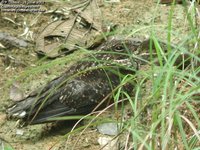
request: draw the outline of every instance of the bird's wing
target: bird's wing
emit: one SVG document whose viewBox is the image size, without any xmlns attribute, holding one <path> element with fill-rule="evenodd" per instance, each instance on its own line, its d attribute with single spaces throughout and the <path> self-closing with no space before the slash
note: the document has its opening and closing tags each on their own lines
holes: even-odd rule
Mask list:
<svg viewBox="0 0 200 150">
<path fill-rule="evenodd" d="M 63 85 L 67 84 L 68 80 L 70 80 L 70 76 L 71 76 L 82 69 L 84 69 L 88 66 L 83 64 L 82 65 L 82 66 L 86 66 L 83 68 L 81 68 L 81 63 L 76 63 L 78 64 L 73 65 L 70 69 L 58 77 L 54 79 L 45 85 L 45 86 L 35 90 L 32 92 L 24 99 L 11 106 L 7 111 L 8 115 L 22 118 L 26 116 L 27 116 L 27 114 L 31 115 L 35 113 L 36 109 L 38 109 L 40 104 L 44 105 L 42 106 L 43 108 L 45 107 L 52 103 L 54 100 L 59 98 L 59 93 L 62 93 L 63 88 L 62 90 Z"/>
<path fill-rule="evenodd" d="M 112 91 L 112 86 L 116 86 L 119 82 L 118 76 L 110 72 L 106 72 L 105 70 L 99 69 L 90 70 L 72 78 L 67 78 L 65 74 L 47 84 L 43 90 L 41 90 L 40 94 L 34 95 L 36 96 L 31 96 L 20 102 L 16 104 L 14 108 L 11 108 L 8 112 L 12 115 L 19 117 L 24 118 L 26 122 L 31 122 L 31 124 L 47 122 L 49 118 L 70 115 L 79 115 L 86 114 L 92 111 L 97 104 L 109 93 Z M 111 80 L 108 78 L 112 78 Z"/>
<path fill-rule="evenodd" d="M 119 81 L 118 77 L 113 74 L 112 75 L 112 83 L 108 80 L 109 73 L 107 74 L 102 70 L 93 70 L 74 78 L 57 91 L 54 95 L 55 96 L 56 94 L 55 100 L 40 111 L 37 116 L 36 115 L 32 123 L 40 123 L 47 122 L 50 118 L 63 116 L 74 115 L 83 115 L 91 112 L 101 101 L 105 97 L 112 91 L 112 86 L 116 87 L 116 86 L 119 82 Z"/>
</svg>

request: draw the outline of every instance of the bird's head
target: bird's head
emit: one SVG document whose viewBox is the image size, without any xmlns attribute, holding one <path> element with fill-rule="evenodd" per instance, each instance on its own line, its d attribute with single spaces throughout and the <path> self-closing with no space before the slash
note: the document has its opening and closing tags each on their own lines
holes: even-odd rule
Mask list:
<svg viewBox="0 0 200 150">
<path fill-rule="evenodd" d="M 132 37 L 128 38 L 124 36 L 110 36 L 112 37 L 108 37 L 108 39 L 99 46 L 98 49 L 99 50 L 96 55 L 98 59 L 105 61 L 107 61 L 113 63 L 118 63 L 124 65 L 136 65 L 136 62 L 133 56 L 135 52 L 142 43 L 143 41 L 138 38 L 134 38 Z"/>
</svg>

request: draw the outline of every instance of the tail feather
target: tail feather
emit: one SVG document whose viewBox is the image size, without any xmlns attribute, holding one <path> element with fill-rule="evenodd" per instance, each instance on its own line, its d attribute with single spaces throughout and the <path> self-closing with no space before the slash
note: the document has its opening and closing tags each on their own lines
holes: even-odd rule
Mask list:
<svg viewBox="0 0 200 150">
<path fill-rule="evenodd" d="M 55 100 L 50 103 L 48 102 L 44 104 L 45 106 L 40 111 L 38 106 L 43 105 L 40 103 L 36 105 L 32 105 L 36 103 L 36 97 L 38 96 L 30 97 L 29 97 L 26 99 L 17 103 L 7 110 L 8 115 L 11 116 L 18 118 L 22 118 L 27 126 L 27 124 L 36 124 L 50 122 L 54 120 L 49 120 L 56 117 L 57 117 L 77 115 L 81 115 L 86 114 L 92 111 L 92 108 L 96 107 L 94 106 L 89 106 L 91 105 L 85 106 L 83 106 L 77 109 L 73 108 L 70 107 L 70 108 L 63 104 L 58 100 L 58 95 L 56 94 L 50 98 Z M 42 96 L 42 99 L 38 99 L 41 101 L 39 102 L 42 102 L 43 98 Z"/>
<path fill-rule="evenodd" d="M 63 109 L 58 109 L 51 112 L 49 110 L 49 112 L 45 110 L 44 112 L 40 112 L 34 119 L 30 121 L 25 121 L 28 122 L 30 123 L 28 124 L 34 124 L 45 123 L 53 121 L 57 120 L 56 119 L 56 117 L 70 116 L 77 115 L 83 115 L 88 113 L 92 111 L 92 109 L 89 109 L 87 110 L 84 108 L 76 110 L 77 109 L 62 108 Z M 59 122 L 59 119 L 58 120 Z"/>
<path fill-rule="evenodd" d="M 16 104 L 10 107 L 7 111 L 8 116 L 12 116 L 16 118 L 22 118 L 26 123 L 27 124 L 33 124 L 49 122 L 49 118 L 56 117 L 65 116 L 63 115 L 71 114 L 75 113 L 76 110 L 71 108 L 69 108 L 61 103 L 57 100 L 43 108 L 44 109 L 39 110 L 39 107 L 35 108 L 34 109 L 33 104 L 35 103 L 35 99 L 36 98 L 32 97 L 19 102 Z M 38 115 L 37 113 L 38 111 Z"/>
<path fill-rule="evenodd" d="M 34 94 L 30 94 L 28 97 L 21 101 L 13 105 L 9 108 L 8 108 L 7 112 L 8 116 L 12 116 L 18 118 L 26 118 L 32 116 L 37 112 L 40 107 L 42 107 L 41 111 L 47 107 L 51 107 L 51 105 L 57 101 L 59 101 L 60 93 L 60 92 L 53 93 L 51 90 L 48 90 L 44 92 L 43 91 L 35 92 Z M 57 105 L 60 107 L 61 107 L 61 105 Z M 52 110 L 54 109 L 53 107 Z M 61 88 L 60 90 L 62 90 Z M 63 105 L 62 107 L 64 107 Z"/>
<path fill-rule="evenodd" d="M 9 109 L 8 107 L 7 113 L 9 116 L 13 116 L 21 118 L 25 117 L 26 114 L 25 112 L 25 115 L 22 115 L 22 113 L 24 114 L 23 112 L 30 108 L 30 106 L 34 103 L 35 99 L 36 98 L 30 97 L 26 99 L 21 101 L 16 104 L 12 105 Z"/>
<path fill-rule="evenodd" d="M 36 112 L 35 116 L 33 115 L 26 118 L 25 122 L 29 122 L 29 124 L 34 124 L 50 122 L 52 121 L 50 119 L 55 117 L 59 117 L 75 113 L 76 111 L 77 110 L 67 107 L 59 102 L 60 101 L 57 101 L 53 103 L 48 107 L 46 107 L 40 111 L 39 111 L 38 115 Z"/>
</svg>

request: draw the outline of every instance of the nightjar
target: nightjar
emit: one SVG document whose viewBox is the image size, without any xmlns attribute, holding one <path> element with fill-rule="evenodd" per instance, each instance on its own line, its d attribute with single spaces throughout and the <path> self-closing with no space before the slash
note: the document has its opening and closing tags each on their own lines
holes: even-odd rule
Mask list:
<svg viewBox="0 0 200 150">
<path fill-rule="evenodd" d="M 141 42 L 132 38 L 126 39 L 114 36 L 109 38 L 106 42 L 102 43 L 95 51 L 87 54 L 84 58 L 73 65 L 67 70 L 62 74 L 48 83 L 42 88 L 32 92 L 29 96 L 13 105 L 7 110 L 8 115 L 13 117 L 20 118 L 27 124 L 35 124 L 49 122 L 50 118 L 73 115 L 84 115 L 89 113 L 110 93 L 119 85 L 124 76 L 130 74 L 134 74 L 137 69 L 137 62 L 130 56 L 137 48 L 141 43 Z M 125 90 L 130 91 L 134 88 L 132 84 L 122 86 Z"/>
</svg>

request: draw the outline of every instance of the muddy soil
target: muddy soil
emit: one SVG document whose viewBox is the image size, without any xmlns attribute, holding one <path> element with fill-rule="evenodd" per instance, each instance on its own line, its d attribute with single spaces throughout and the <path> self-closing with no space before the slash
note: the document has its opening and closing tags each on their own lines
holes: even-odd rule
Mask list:
<svg viewBox="0 0 200 150">
<path fill-rule="evenodd" d="M 1 96 L 0 103 L 0 138 L 1 138 L 7 141 L 17 150 L 36 150 L 41 149 L 46 150 L 51 149 L 70 149 L 73 147 L 78 150 L 95 150 L 101 148 L 98 142 L 98 138 L 102 136 L 101 134 L 97 132 L 95 127 L 87 129 L 81 136 L 77 144 L 75 140 L 79 137 L 79 133 L 72 135 L 66 144 L 66 137 L 63 138 L 63 133 L 60 133 L 59 127 L 54 127 L 54 124 L 29 126 L 21 128 L 17 125 L 17 121 L 9 120 L 6 118 L 5 109 L 12 103 L 9 97 L 10 86 L 16 77 L 21 77 L 18 79 L 18 83 L 22 88 L 22 90 L 28 92 L 42 85 L 48 81 L 62 73 L 66 68 L 66 63 L 59 65 L 61 69 L 55 69 L 56 67 L 50 67 L 34 73 L 25 74 L 27 70 L 41 65 L 50 63 L 50 61 L 43 61 L 38 64 L 38 58 L 34 51 L 34 39 L 37 38 L 38 32 L 41 31 L 43 26 L 52 20 L 50 15 L 33 13 L 5 13 L 1 12 L 0 17 L 0 32 L 10 33 L 16 37 L 22 34 L 25 30 L 23 23 L 26 23 L 33 35 L 33 40 L 29 35 L 27 39 L 33 46 L 27 49 L 19 49 L 15 48 L 4 50 L 6 49 L 0 50 L 0 53 L 6 55 L 0 55 L 0 92 Z M 102 1 L 99 5 L 104 19 L 104 24 L 110 24 L 117 25 L 118 34 L 124 34 L 129 36 L 136 35 L 140 35 L 148 37 L 151 28 L 154 28 L 155 34 L 161 39 L 166 40 L 167 38 L 168 18 L 171 7 L 170 5 L 161 5 L 156 4 L 155 0 L 121 0 L 121 2 L 106 2 Z M 180 38 L 185 39 L 189 30 L 186 20 L 184 6 L 177 4 L 174 8 L 172 27 L 173 32 L 172 35 L 173 44 L 179 42 Z M 47 2 L 43 7 L 47 10 L 51 10 L 60 9 L 67 6 L 67 2 L 55 2 Z M 69 131 L 73 125 L 66 124 L 61 126 Z M 11 56 L 15 59 L 8 63 L 6 62 L 6 56 Z M 76 56 L 76 54 L 71 54 L 68 59 L 70 59 Z M 10 21 L 4 17 L 9 18 L 15 22 Z M 21 38 L 26 39 L 25 35 Z M 111 116 L 110 112 L 107 116 Z M 152 21 L 154 22 L 152 27 Z M 67 134 L 67 131 L 63 132 Z"/>
</svg>

